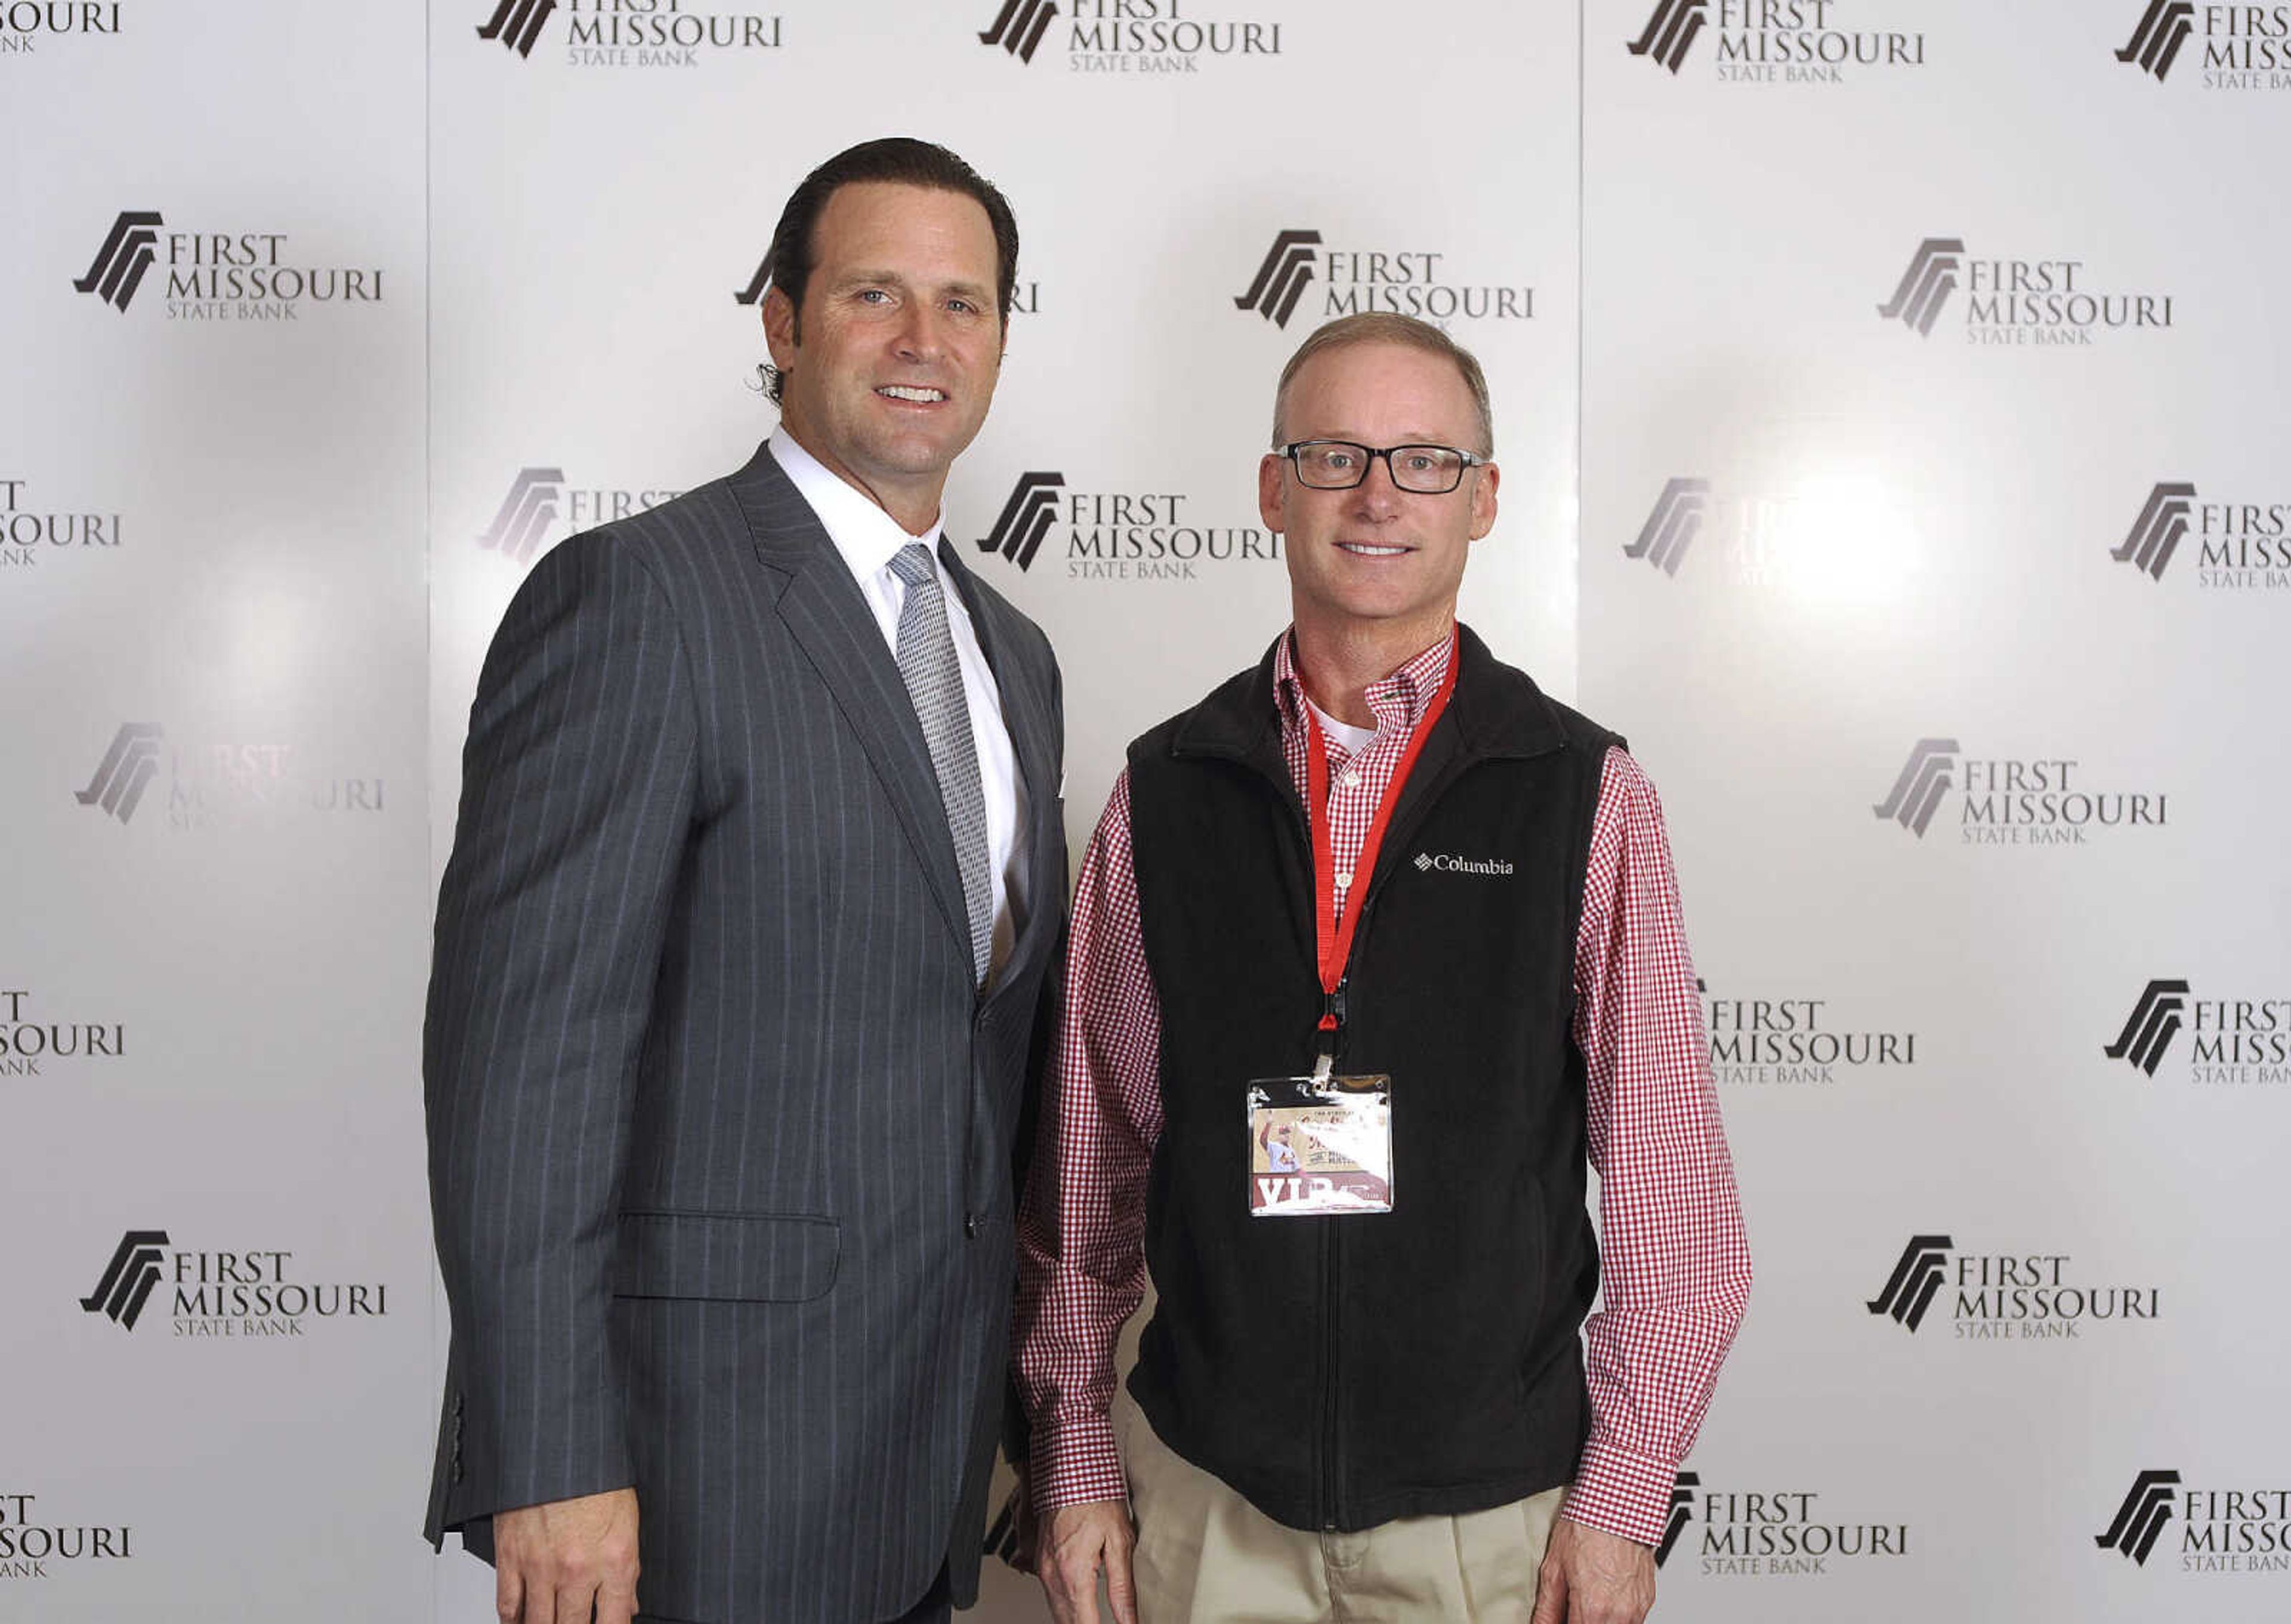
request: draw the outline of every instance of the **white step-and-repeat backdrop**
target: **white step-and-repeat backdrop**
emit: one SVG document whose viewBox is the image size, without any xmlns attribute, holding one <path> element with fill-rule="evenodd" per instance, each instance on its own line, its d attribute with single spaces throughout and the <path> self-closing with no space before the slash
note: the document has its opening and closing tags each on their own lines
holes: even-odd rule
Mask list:
<svg viewBox="0 0 2291 1624">
<path fill-rule="evenodd" d="M 486 1619 L 487 1572 L 418 1542 L 442 1339 L 422 1184 L 417 1052 L 430 904 L 451 828 L 466 709 L 486 639 L 525 570 L 557 540 L 729 470 L 767 430 L 755 273 L 781 201 L 812 164 L 857 139 L 907 132 L 946 141 L 1004 186 L 1021 219 L 1020 299 L 1000 403 L 949 490 L 949 534 L 1054 636 L 1066 671 L 1073 840 L 1085 838 L 1129 737 L 1252 658 L 1283 621 L 1285 576 L 1252 494 L 1280 362 L 1330 315 L 1394 308 L 1437 319 L 1483 358 L 1494 387 L 1504 517 L 1471 566 L 1464 614 L 1504 654 L 1629 736 L 1665 792 L 1760 1273 L 1755 1304 L 1675 1504 L 1658 1618 L 2278 1620 L 2291 1616 L 2291 1414 L 2280 1378 L 2291 1117 L 2291 864 L 2274 830 L 2291 773 L 2279 704 L 2291 604 L 2290 255 L 2291 6 L 2151 0 L 1487 0 L 1414 7 L 1345 0 L 448 0 L 347 6 L 286 0 L 0 0 L 6 251 L 0 264 L 0 1620 Z M 992 1572 L 978 1618 L 1042 1617 L 1032 1580 Z"/>
</svg>

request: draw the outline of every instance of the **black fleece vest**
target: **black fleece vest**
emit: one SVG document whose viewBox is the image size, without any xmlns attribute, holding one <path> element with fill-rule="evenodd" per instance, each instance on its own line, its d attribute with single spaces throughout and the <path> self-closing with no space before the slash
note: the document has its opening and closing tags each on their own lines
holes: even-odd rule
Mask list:
<svg viewBox="0 0 2291 1624">
<path fill-rule="evenodd" d="M 1572 976 L 1588 840 L 1610 734 L 1552 701 L 1464 630 L 1457 688 L 1407 784 L 1360 907 L 1338 1070 L 1393 1077 L 1394 1211 L 1330 1218 L 1250 1218 L 1246 1203 L 1245 1086 L 1252 1078 L 1308 1073 L 1322 1001 L 1314 958 L 1311 843 L 1282 752 L 1271 657 L 1133 744 L 1129 754 L 1132 832 L 1145 949 L 1161 1006 L 1163 1130 L 1150 1166 L 1146 1247 L 1159 1298 L 1129 1387 L 1168 1445 L 1290 1527 L 1355 1531 L 1398 1517 L 1484 1510 L 1570 1480 L 1588 1425 L 1578 1331 L 1595 1296 L 1598 1258 L 1586 1211 L 1584 1065 L 1572 1038 Z"/>
</svg>

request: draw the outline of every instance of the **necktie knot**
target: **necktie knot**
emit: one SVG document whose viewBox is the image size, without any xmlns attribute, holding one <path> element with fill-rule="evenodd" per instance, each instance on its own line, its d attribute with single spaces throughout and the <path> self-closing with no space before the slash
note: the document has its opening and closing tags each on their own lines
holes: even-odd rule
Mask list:
<svg viewBox="0 0 2291 1624">
<path fill-rule="evenodd" d="M 928 546 L 919 542 L 903 546 L 889 562 L 892 570 L 910 589 L 933 577 L 935 574 L 931 551 Z"/>
</svg>

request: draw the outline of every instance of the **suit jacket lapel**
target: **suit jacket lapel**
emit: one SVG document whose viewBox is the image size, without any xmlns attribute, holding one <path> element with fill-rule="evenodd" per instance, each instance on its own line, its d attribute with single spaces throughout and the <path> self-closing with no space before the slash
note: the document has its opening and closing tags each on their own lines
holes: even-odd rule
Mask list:
<svg viewBox="0 0 2291 1624">
<path fill-rule="evenodd" d="M 766 447 L 729 481 L 749 522 L 761 563 L 785 581 L 776 604 L 778 613 L 856 734 L 917 853 L 946 923 L 968 954 L 970 940 L 968 911 L 944 802 L 911 697 L 873 614 L 817 519 Z"/>
</svg>

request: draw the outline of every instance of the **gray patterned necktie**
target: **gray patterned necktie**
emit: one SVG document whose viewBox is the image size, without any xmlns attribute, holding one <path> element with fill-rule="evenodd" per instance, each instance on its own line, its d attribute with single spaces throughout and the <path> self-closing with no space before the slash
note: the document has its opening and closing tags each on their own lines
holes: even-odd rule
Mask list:
<svg viewBox="0 0 2291 1624">
<path fill-rule="evenodd" d="M 958 859 L 969 917 L 976 985 L 984 987 L 991 961 L 993 909 L 982 783 L 961 673 L 942 590 L 928 547 L 914 543 L 901 549 L 889 566 L 906 586 L 897 627 L 896 658 L 927 741 Z"/>
</svg>

